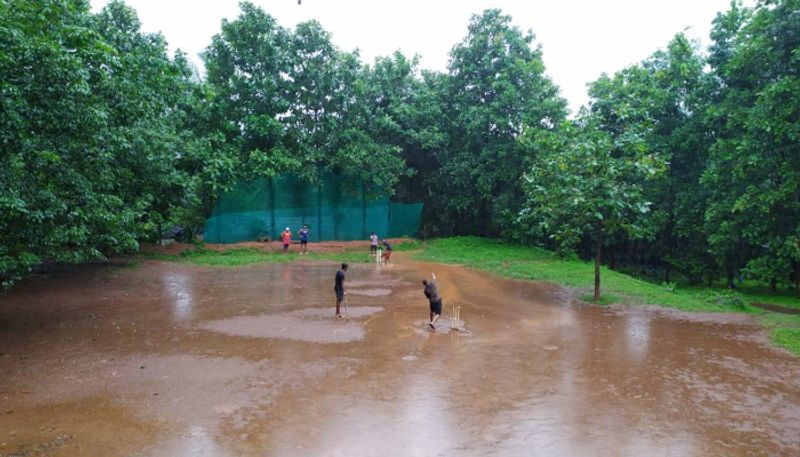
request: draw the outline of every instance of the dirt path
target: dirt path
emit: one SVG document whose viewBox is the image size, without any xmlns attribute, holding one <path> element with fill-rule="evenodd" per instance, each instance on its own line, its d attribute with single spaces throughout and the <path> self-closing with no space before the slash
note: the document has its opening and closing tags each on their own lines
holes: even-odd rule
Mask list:
<svg viewBox="0 0 800 457">
<path fill-rule="evenodd" d="M 687 315 L 650 308 L 606 309 L 576 303 L 557 286 L 494 279 L 465 268 L 411 262 L 399 253 L 395 266 L 353 265 L 348 275 L 351 323 L 333 319 L 332 284 L 336 264 L 304 262 L 219 269 L 147 261 L 138 269 L 99 267 L 30 279 L 0 299 L 0 456 L 179 456 L 530 455 L 707 456 L 800 455 L 800 364 L 797 359 L 766 344 L 760 328 L 743 316 Z M 419 280 L 436 271 L 446 310 L 438 332 L 425 330 L 427 308 Z M 452 304 L 460 305 L 467 332 L 446 331 Z"/>
</svg>

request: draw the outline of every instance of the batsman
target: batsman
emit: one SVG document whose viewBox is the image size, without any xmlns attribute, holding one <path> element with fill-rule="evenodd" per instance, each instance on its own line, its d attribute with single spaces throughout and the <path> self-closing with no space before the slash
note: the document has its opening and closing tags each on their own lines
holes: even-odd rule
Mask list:
<svg viewBox="0 0 800 457">
<path fill-rule="evenodd" d="M 424 286 L 424 295 L 428 298 L 430 307 L 430 320 L 429 325 L 431 329 L 435 329 L 434 323 L 438 320 L 442 312 L 442 300 L 436 285 L 436 277 L 434 273 L 431 273 L 432 278 L 431 283 L 424 279 L 422 282 Z"/>
</svg>

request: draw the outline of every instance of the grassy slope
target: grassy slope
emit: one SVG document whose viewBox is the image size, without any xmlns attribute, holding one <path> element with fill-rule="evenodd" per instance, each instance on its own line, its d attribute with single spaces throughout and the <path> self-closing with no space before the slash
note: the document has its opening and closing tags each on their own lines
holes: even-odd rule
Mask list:
<svg viewBox="0 0 800 457">
<path fill-rule="evenodd" d="M 758 314 L 765 326 L 773 329 L 772 338 L 776 343 L 800 355 L 800 317 L 765 312 L 749 304 L 762 302 L 800 308 L 800 298 L 779 294 L 770 294 L 759 288 L 745 288 L 736 294 L 723 288 L 689 287 L 668 287 L 644 281 L 604 268 L 602 274 L 603 304 L 614 303 L 650 304 L 697 312 L 738 312 Z M 425 249 L 414 255 L 416 259 L 436 262 L 460 264 L 510 278 L 549 281 L 574 288 L 590 297 L 589 293 L 594 281 L 594 264 L 577 260 L 561 259 L 548 250 L 510 245 L 497 241 L 471 237 L 459 237 L 433 240 L 425 244 Z"/>
</svg>

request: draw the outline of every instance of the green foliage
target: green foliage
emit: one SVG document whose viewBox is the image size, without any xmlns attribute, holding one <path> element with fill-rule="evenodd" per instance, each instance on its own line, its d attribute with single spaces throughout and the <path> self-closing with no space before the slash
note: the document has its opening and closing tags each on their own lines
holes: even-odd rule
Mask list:
<svg viewBox="0 0 800 457">
<path fill-rule="evenodd" d="M 787 349 L 796 355 L 800 356 L 800 328 L 779 328 L 771 331 L 770 337 L 775 344 Z"/>
<path fill-rule="evenodd" d="M 407 238 L 405 238 L 393 244 L 393 250 L 398 251 L 414 251 L 418 250 L 422 248 L 422 242 L 418 240 Z"/>
<path fill-rule="evenodd" d="M 88 1 L 36 1 L 16 0 L 5 2 L 0 10 L 0 91 L 3 95 L 0 116 L 0 186 L 3 190 L 0 206 L 0 283 L 10 285 L 42 258 L 74 263 L 89 261 L 137 249 L 139 239 L 154 235 L 176 205 L 185 204 L 187 176 L 175 167 L 185 145 L 181 137 L 180 106 L 188 84 L 186 70 L 180 61 L 169 59 L 161 36 L 141 34 L 135 12 L 118 1 L 111 2 L 97 15 L 90 14 Z"/>
<path fill-rule="evenodd" d="M 300 23 L 293 32 L 280 26 L 274 18 L 252 3 L 243 2 L 241 15 L 233 21 L 223 21 L 221 32 L 214 36 L 204 55 L 212 97 L 209 129 L 222 135 L 232 174 L 240 180 L 291 173 L 316 183 L 322 169 L 342 174 L 353 182 L 362 182 L 377 195 L 391 194 L 400 177 L 408 172 L 400 156 L 400 148 L 371 131 L 370 77 L 355 53 L 342 52 L 333 45 L 329 34 L 315 21 Z"/>
<path fill-rule="evenodd" d="M 622 233 L 634 239 L 647 236 L 646 227 L 640 224 L 641 215 L 648 213 L 650 203 L 643 194 L 642 183 L 660 174 L 664 165 L 658 157 L 649 153 L 638 132 L 623 131 L 615 137 L 600 129 L 592 118 L 585 118 L 579 123 L 565 122 L 557 132 L 536 132 L 522 138 L 523 147 L 539 152 L 524 183 L 527 200 L 520 212 L 518 221 L 534 236 L 550 238 L 561 253 L 574 249 L 584 234 L 590 234 L 595 238 L 597 275 L 595 281 L 595 300 L 600 299 L 600 263 L 604 239 Z"/>
<path fill-rule="evenodd" d="M 718 15 L 711 34 L 715 41 L 709 61 L 714 63 L 715 95 L 708 109 L 708 122 L 716 131 L 716 140 L 709 151 L 709 163 L 701 178 L 709 192 L 706 226 L 711 251 L 720 261 L 736 267 L 747 266 L 748 276 L 770 281 L 774 285 L 794 282 L 796 288 L 800 285 L 800 151 L 800 75 L 797 70 L 800 56 L 800 23 L 797 19 L 800 3 L 796 0 L 763 2 L 752 10 L 735 3 L 728 13 Z"/>
<path fill-rule="evenodd" d="M 631 129 L 643 133 L 643 140 L 652 154 L 669 165 L 659 177 L 641 182 L 642 191 L 646 199 L 652 203 L 650 210 L 640 221 L 652 235 L 645 243 L 648 249 L 666 269 L 674 268 L 695 281 L 713 268 L 714 262 L 707 252 L 707 236 L 703 230 L 706 192 L 699 182 L 700 171 L 705 165 L 709 140 L 701 115 L 706 103 L 706 88 L 710 78 L 703 71 L 704 62 L 696 48 L 683 34 L 677 34 L 664 51 L 658 51 L 640 64 L 629 67 L 610 77 L 604 75 L 590 86 L 591 111 L 599 120 L 603 130 L 614 136 Z M 628 250 L 633 239 L 617 236 L 608 241 L 613 251 Z"/>
<path fill-rule="evenodd" d="M 523 127 L 539 130 L 551 129 L 560 124 L 566 115 L 566 102 L 558 94 L 558 89 L 546 75 L 540 47 L 533 45 L 534 35 L 530 32 L 526 33 L 511 24 L 511 18 L 495 8 L 471 17 L 467 36 L 452 49 L 448 75 L 443 84 L 447 135 L 447 146 L 437 154 L 440 167 L 430 185 L 432 194 L 440 194 L 429 202 L 436 207 L 425 213 L 434 218 L 440 233 L 494 235 L 509 230 L 523 201 L 521 178 L 530 155 L 528 150 L 518 147 L 516 139 L 523 133 Z"/>
<path fill-rule="evenodd" d="M 506 278 L 548 281 L 576 289 L 581 292 L 589 290 L 594 275 L 593 264 L 575 259 L 564 259 L 549 250 L 509 244 L 496 240 L 473 237 L 456 237 L 431 240 L 424 244 L 424 251 L 415 254 L 414 258 L 419 260 L 458 264 L 484 271 Z M 721 288 L 687 287 L 668 287 L 643 281 L 603 267 L 605 290 L 603 303 L 623 303 L 657 305 L 688 311 L 763 313 L 753 306 L 749 303 L 765 301 L 763 295 L 750 295 L 745 291 L 734 293 Z M 800 308 L 800 298 L 794 298 L 791 303 Z"/>
<path fill-rule="evenodd" d="M 288 30 L 257 5 L 242 2 L 240 17 L 224 21 L 203 55 L 207 72 L 204 81 L 180 52 L 170 58 L 162 36 L 142 33 L 135 11 L 116 0 L 94 15 L 85 0 L 5 0 L 0 9 L 0 283 L 9 287 L 42 260 L 82 263 L 138 249 L 139 241 L 158 237 L 164 228 L 180 223 L 190 236 L 201 226 L 221 194 L 241 181 L 290 173 L 314 184 L 324 172 L 343 176 L 345 194 L 394 195 L 399 202 L 424 201 L 422 236 L 462 234 L 497 235 L 516 242 L 548 246 L 582 259 L 659 270 L 669 283 L 672 270 L 696 284 L 724 279 L 732 287 L 738 275 L 771 287 L 763 296 L 791 302 L 800 288 L 800 0 L 767 0 L 746 8 L 738 1 L 714 20 L 707 54 L 681 34 L 640 63 L 601 77 L 589 86 L 591 103 L 571 121 L 564 122 L 567 110 L 555 84 L 546 76 L 541 47 L 499 10 L 491 9 L 470 18 L 467 36 L 453 47 L 447 73 L 420 71 L 417 57 L 409 58 L 398 52 L 364 66 L 357 53 L 340 50 L 319 23 L 311 20 Z M 735 299 L 723 297 L 721 307 L 736 307 Z"/>
</svg>

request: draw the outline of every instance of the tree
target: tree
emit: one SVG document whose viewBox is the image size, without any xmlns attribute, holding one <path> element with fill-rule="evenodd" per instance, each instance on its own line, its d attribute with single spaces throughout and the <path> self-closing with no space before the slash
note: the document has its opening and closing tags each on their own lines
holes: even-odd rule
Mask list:
<svg viewBox="0 0 800 457">
<path fill-rule="evenodd" d="M 234 22 L 223 21 L 222 31 L 214 37 L 204 56 L 208 72 L 208 80 L 214 94 L 213 107 L 217 128 L 229 146 L 239 152 L 233 159 L 234 174 L 241 180 L 259 176 L 270 177 L 282 173 L 294 173 L 311 182 L 317 181 L 321 170 L 347 175 L 349 182 L 361 182 L 376 194 L 390 194 L 406 169 L 397 147 L 369 134 L 367 127 L 369 110 L 365 104 L 366 74 L 357 54 L 342 52 L 331 43 L 330 34 L 314 21 L 299 24 L 293 32 L 279 26 L 273 17 L 251 3 L 241 3 L 242 13 Z M 357 186 L 352 191 L 361 191 L 363 186 Z"/>
<path fill-rule="evenodd" d="M 730 258 L 744 257 L 750 276 L 768 281 L 774 290 L 778 283 L 793 281 L 800 290 L 800 156 L 797 152 L 800 133 L 800 71 L 797 51 L 800 46 L 800 22 L 797 18 L 800 4 L 797 0 L 763 1 L 753 10 L 734 3 L 730 11 L 716 17 L 712 33 L 711 61 L 716 83 L 713 103 L 707 111 L 707 123 L 716 135 L 702 180 L 710 195 L 706 221 L 711 250 L 720 261 L 730 265 Z"/>
<path fill-rule="evenodd" d="M 715 264 L 708 254 L 706 233 L 702 230 L 706 202 L 705 191 L 699 180 L 706 163 L 707 151 L 712 138 L 704 131 L 703 115 L 707 105 L 708 76 L 703 72 L 704 61 L 693 44 L 682 34 L 677 34 L 664 51 L 658 51 L 641 63 L 619 71 L 613 77 L 603 76 L 590 85 L 590 110 L 600 121 L 601 128 L 615 137 L 631 129 L 645 132 L 644 140 L 651 152 L 669 165 L 661 178 L 642 182 L 647 199 L 654 203 L 645 220 L 654 236 L 646 246 L 649 255 L 658 258 L 664 270 L 664 281 L 670 281 L 670 270 L 675 268 L 692 281 L 715 269 Z M 615 250 L 635 244 L 624 238 Z"/>
<path fill-rule="evenodd" d="M 290 109 L 290 98 L 291 82 L 288 75 L 291 70 L 290 43 L 291 33 L 276 23 L 275 19 L 250 2 L 242 2 L 242 14 L 233 21 L 223 20 L 220 33 L 214 36 L 210 45 L 203 54 L 207 72 L 207 81 L 211 88 L 212 129 L 219 133 L 225 145 L 234 155 L 229 156 L 231 172 L 234 176 L 234 181 L 257 176 L 273 176 L 282 172 L 297 170 L 301 162 L 290 154 L 284 143 L 286 132 L 281 119 Z"/>
<path fill-rule="evenodd" d="M 90 14 L 88 1 L 35 1 L 18 0 L 6 2 L 0 10 L 0 90 L 4 94 L 0 111 L 0 186 L 5 190 L 0 198 L 0 282 L 7 287 L 42 259 L 78 263 L 137 249 L 139 239 L 155 233 L 157 224 L 169 217 L 170 207 L 180 202 L 184 181 L 172 167 L 183 148 L 176 121 L 178 114 L 174 93 L 181 93 L 187 82 L 183 66 L 168 57 L 161 36 L 141 34 L 135 13 L 120 2 L 112 2 L 97 16 Z"/>
<path fill-rule="evenodd" d="M 546 75 L 540 47 L 531 47 L 535 36 L 511 25 L 511 18 L 495 8 L 474 16 L 470 21 L 468 35 L 452 49 L 447 90 L 445 98 L 449 124 L 448 128 L 450 143 L 441 155 L 441 167 L 435 192 L 447 195 L 438 211 L 443 219 L 451 219 L 451 233 L 462 234 L 498 235 L 512 223 L 524 199 L 519 180 L 529 158 L 526 150 L 518 148 L 517 138 L 522 134 L 524 125 L 529 129 L 548 130 L 559 125 L 566 115 L 566 103 L 558 94 L 558 89 Z"/>
<path fill-rule="evenodd" d="M 440 89 L 444 88 L 444 74 L 423 71 L 421 79 L 418 70 L 418 58 L 409 59 L 398 51 L 391 56 L 377 58 L 372 66 L 365 69 L 364 76 L 365 96 L 363 102 L 365 110 L 366 129 L 371 137 L 377 138 L 399 149 L 401 157 L 411 172 L 401 176 L 396 188 L 396 198 L 401 201 L 412 202 L 424 201 L 432 197 L 430 190 L 439 167 L 437 154 L 446 144 L 446 129 L 443 123 L 443 107 Z"/>
<path fill-rule="evenodd" d="M 623 132 L 615 137 L 600 128 L 596 119 L 582 116 L 577 122 L 567 121 L 555 132 L 532 131 L 522 136 L 521 145 L 537 154 L 533 165 L 525 176 L 523 184 L 527 199 L 519 215 L 519 220 L 535 236 L 550 236 L 562 253 L 574 248 L 584 234 L 593 235 L 595 247 L 595 269 L 594 300 L 600 300 L 600 270 L 603 246 L 606 239 L 621 232 L 635 239 L 647 235 L 647 231 L 641 224 L 641 215 L 646 214 L 651 204 L 645 197 L 642 182 L 662 174 L 664 163 L 648 151 L 638 132 Z"/>
</svg>

